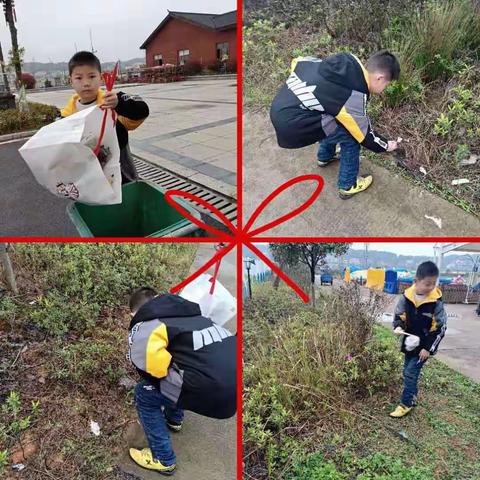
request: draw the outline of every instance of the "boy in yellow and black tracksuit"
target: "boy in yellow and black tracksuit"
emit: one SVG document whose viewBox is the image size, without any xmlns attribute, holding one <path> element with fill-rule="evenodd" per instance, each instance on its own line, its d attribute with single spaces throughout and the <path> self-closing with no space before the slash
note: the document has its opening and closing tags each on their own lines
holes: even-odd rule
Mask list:
<svg viewBox="0 0 480 480">
<path fill-rule="evenodd" d="M 436 285 L 439 275 L 439 270 L 433 262 L 423 262 L 417 269 L 415 283 L 405 291 L 399 300 L 395 310 L 395 316 L 393 324 L 394 333 L 402 337 L 401 350 L 405 355 L 404 368 L 404 386 L 400 405 L 390 415 L 396 418 L 402 417 L 411 411 L 412 407 L 416 404 L 416 398 L 418 390 L 418 382 L 422 367 L 430 357 L 436 354 L 440 343 L 446 333 L 447 319 L 443 304 L 441 291 Z"/>
<path fill-rule="evenodd" d="M 340 166 L 338 184 L 340 198 L 345 199 L 368 188 L 373 180 L 371 176 L 358 177 L 359 169 L 360 146 L 379 153 L 396 150 L 399 140 L 390 142 L 373 130 L 366 109 L 371 93 L 380 94 L 391 81 L 399 78 L 400 66 L 395 56 L 385 50 L 370 56 L 365 68 L 358 58 L 349 53 L 340 53 L 323 59 L 312 57 L 297 58 L 292 63 L 291 73 L 285 84 L 275 97 L 271 106 L 270 117 L 276 131 L 279 146 L 286 148 L 300 148 L 320 142 L 317 158 L 319 166 L 323 167 L 334 161 L 336 145 L 340 144 Z"/>
<path fill-rule="evenodd" d="M 128 131 L 136 129 L 149 115 L 149 107 L 139 96 L 131 96 L 122 92 L 107 92 L 100 90 L 101 82 L 101 65 L 99 59 L 90 52 L 83 51 L 75 54 L 69 61 L 69 73 L 71 83 L 76 92 L 61 111 L 61 116 L 65 117 L 96 104 L 103 108 L 110 108 L 115 110 L 118 115 L 116 126 L 116 131 L 120 149 L 120 160 L 122 179 L 122 183 L 127 183 L 136 180 L 138 176 L 128 146 Z"/>
<path fill-rule="evenodd" d="M 199 305 L 176 295 L 166 294 L 157 296 L 155 290 L 145 287 L 134 292 L 129 303 L 133 317 L 130 325 L 129 356 L 143 379 L 135 388 L 135 399 L 137 411 L 149 443 L 149 448 L 142 449 L 130 448 L 130 456 L 141 467 L 172 475 L 176 467 L 176 457 L 173 451 L 168 430 L 179 432 L 182 426 L 184 409 L 211 418 L 224 419 L 232 417 L 236 411 L 236 337 L 227 330 L 215 324 L 208 318 L 202 316 Z"/>
</svg>

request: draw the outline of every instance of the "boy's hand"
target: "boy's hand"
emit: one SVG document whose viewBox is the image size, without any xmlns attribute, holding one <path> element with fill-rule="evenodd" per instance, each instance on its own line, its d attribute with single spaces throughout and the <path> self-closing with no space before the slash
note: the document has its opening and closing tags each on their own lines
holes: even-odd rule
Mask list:
<svg viewBox="0 0 480 480">
<path fill-rule="evenodd" d="M 118 99 L 117 94 L 113 91 L 109 91 L 111 92 L 106 92 L 103 98 L 103 102 L 100 106 L 101 109 L 109 108 L 114 109 L 118 104 Z"/>
<path fill-rule="evenodd" d="M 404 334 L 405 333 L 403 329 L 399 326 L 394 329 L 394 334 L 399 336 Z"/>
<path fill-rule="evenodd" d="M 420 352 L 419 356 L 420 360 L 425 361 L 429 358 L 430 354 L 430 352 L 424 349 L 423 348 Z"/>
<path fill-rule="evenodd" d="M 388 145 L 387 150 L 389 152 L 391 152 L 397 149 L 402 141 L 402 137 L 398 137 L 396 141 L 388 141 Z"/>
</svg>

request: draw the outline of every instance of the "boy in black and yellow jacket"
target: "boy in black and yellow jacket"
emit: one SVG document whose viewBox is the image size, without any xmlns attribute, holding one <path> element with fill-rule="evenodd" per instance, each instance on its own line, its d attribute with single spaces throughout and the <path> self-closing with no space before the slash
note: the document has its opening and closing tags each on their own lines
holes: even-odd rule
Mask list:
<svg viewBox="0 0 480 480">
<path fill-rule="evenodd" d="M 404 369 L 404 386 L 400 405 L 389 415 L 396 418 L 402 417 L 410 412 L 415 403 L 418 390 L 418 382 L 421 370 L 429 357 L 435 355 L 446 330 L 447 324 L 447 317 L 444 309 L 441 290 L 436 286 L 439 275 L 439 270 L 433 262 L 428 261 L 419 265 L 416 274 L 415 283 L 404 292 L 396 307 L 393 325 L 395 334 L 402 336 L 401 351 L 405 354 Z"/>
<path fill-rule="evenodd" d="M 82 51 L 75 54 L 70 60 L 68 65 L 71 84 L 76 92 L 61 111 L 61 116 L 65 117 L 96 104 L 103 108 L 110 108 L 115 110 L 118 115 L 116 126 L 116 131 L 120 149 L 120 159 L 122 178 L 122 183 L 127 183 L 136 180 L 138 176 L 128 146 L 128 130 L 134 130 L 149 116 L 149 107 L 139 96 L 131 96 L 121 92 L 106 92 L 100 89 L 102 80 L 101 75 L 101 65 L 99 60 L 92 52 Z"/>
<path fill-rule="evenodd" d="M 201 314 L 199 305 L 172 294 L 158 295 L 147 286 L 135 291 L 130 300 L 130 307 L 133 317 L 130 325 L 129 356 L 143 379 L 135 388 L 135 398 L 138 414 L 147 437 L 150 448 L 141 449 L 129 448 L 130 456 L 140 466 L 168 475 L 173 473 L 176 467 L 176 457 L 173 451 L 168 430 L 179 432 L 182 425 L 184 409 L 212 418 L 223 419 L 231 417 L 236 413 L 236 337 Z"/>
<path fill-rule="evenodd" d="M 389 141 L 373 130 L 366 109 L 370 94 L 381 94 L 391 81 L 399 79 L 400 67 L 396 57 L 387 51 L 380 51 L 369 58 L 365 67 L 355 55 L 348 53 L 341 53 L 322 59 L 313 57 L 297 58 L 292 63 L 291 73 L 285 84 L 273 100 L 270 112 L 271 120 L 275 128 L 279 146 L 286 148 L 300 148 L 320 142 L 317 158 L 319 166 L 324 167 L 335 160 L 336 145 L 340 144 L 340 166 L 338 184 L 340 198 L 345 199 L 368 188 L 373 180 L 372 176 L 359 177 L 360 146 L 378 153 L 395 150 L 401 140 Z"/>
</svg>

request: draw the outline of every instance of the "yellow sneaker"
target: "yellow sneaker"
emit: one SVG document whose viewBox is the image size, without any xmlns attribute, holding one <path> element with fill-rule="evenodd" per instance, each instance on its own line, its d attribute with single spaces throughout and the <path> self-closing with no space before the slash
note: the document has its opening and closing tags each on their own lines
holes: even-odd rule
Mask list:
<svg viewBox="0 0 480 480">
<path fill-rule="evenodd" d="M 407 407 L 403 405 L 399 405 L 394 411 L 390 413 L 390 416 L 396 418 L 400 418 L 408 414 L 412 409 L 412 407 Z"/>
<path fill-rule="evenodd" d="M 168 466 L 163 465 L 160 461 L 154 460 L 150 449 L 148 448 L 141 449 L 129 448 L 129 454 L 133 461 L 143 468 L 156 471 L 164 475 L 173 475 L 176 468 L 175 464 Z"/>
<path fill-rule="evenodd" d="M 352 197 L 352 196 L 365 190 L 371 185 L 373 181 L 373 177 L 370 175 L 363 177 L 357 177 L 356 185 L 352 186 L 349 190 L 339 189 L 339 195 L 341 199 L 347 199 Z"/>
</svg>

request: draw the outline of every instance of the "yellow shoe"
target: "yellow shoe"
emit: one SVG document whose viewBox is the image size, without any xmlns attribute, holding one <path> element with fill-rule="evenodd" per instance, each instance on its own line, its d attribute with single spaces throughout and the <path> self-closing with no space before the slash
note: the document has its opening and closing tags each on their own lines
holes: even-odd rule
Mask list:
<svg viewBox="0 0 480 480">
<path fill-rule="evenodd" d="M 145 448 L 141 450 L 133 448 L 129 448 L 129 454 L 133 461 L 143 468 L 156 471 L 164 475 L 173 475 L 176 468 L 175 464 L 168 466 L 163 465 L 160 461 L 154 460 L 150 448 Z"/>
<path fill-rule="evenodd" d="M 339 189 L 339 195 L 341 199 L 347 199 L 352 197 L 352 196 L 365 190 L 371 185 L 373 181 L 373 177 L 370 175 L 363 177 L 357 177 L 356 185 L 352 186 L 349 190 Z"/>
<path fill-rule="evenodd" d="M 391 414 L 390 412 L 390 416 L 396 418 L 400 418 L 408 414 L 412 409 L 412 407 L 407 407 L 403 405 L 399 405 Z"/>
</svg>

